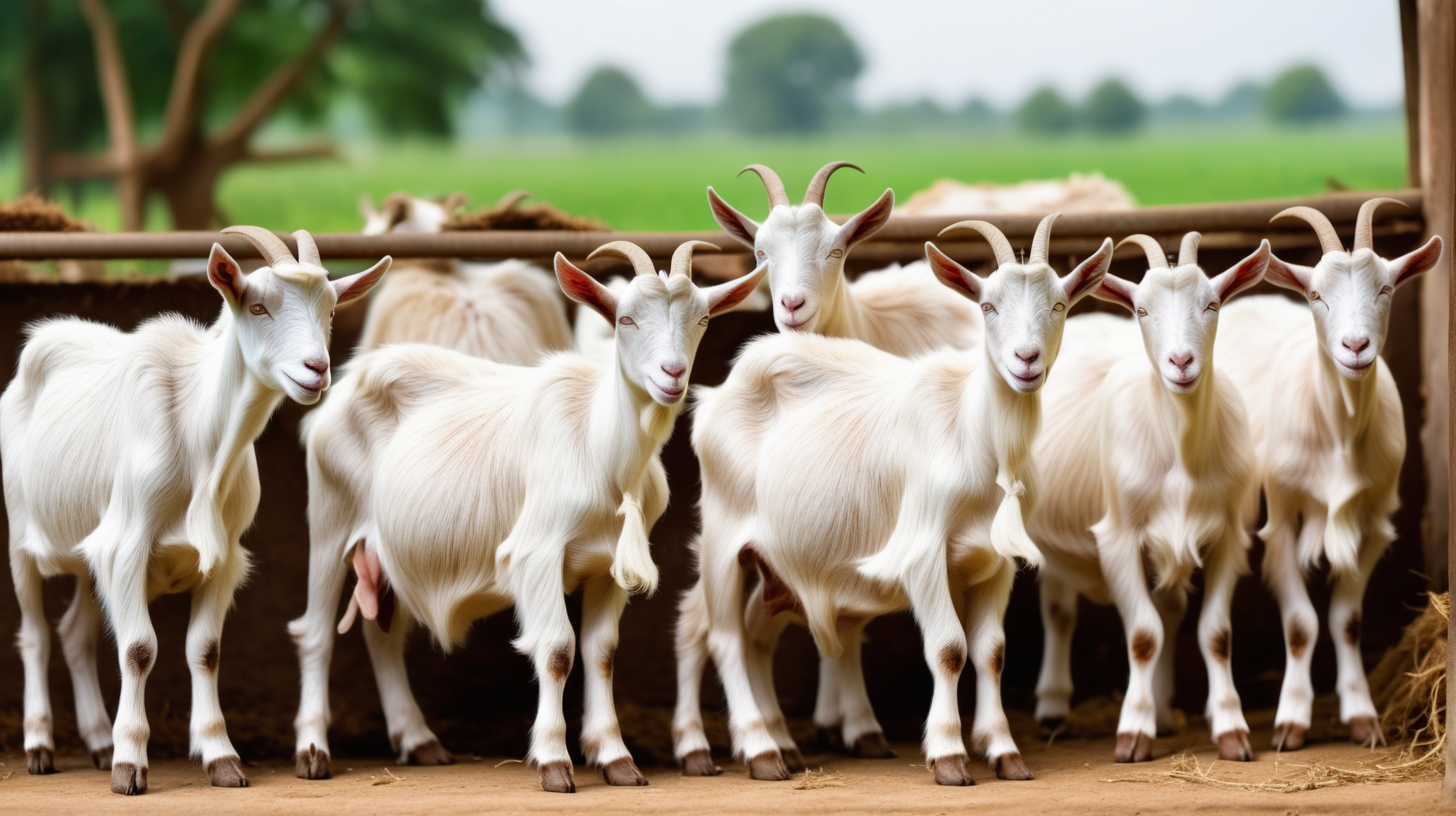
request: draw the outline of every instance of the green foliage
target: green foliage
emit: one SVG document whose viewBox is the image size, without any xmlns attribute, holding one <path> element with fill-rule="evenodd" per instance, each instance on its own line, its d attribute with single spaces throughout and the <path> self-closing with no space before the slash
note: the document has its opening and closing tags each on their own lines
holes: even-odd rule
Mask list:
<svg viewBox="0 0 1456 816">
<path fill-rule="evenodd" d="M 1263 105 L 1265 92 L 1263 88 L 1252 82 L 1244 81 L 1232 87 L 1214 109 L 1221 115 L 1232 118 L 1252 118 L 1258 115 Z"/>
<path fill-rule="evenodd" d="M 1026 132 L 1041 135 L 1060 135 L 1071 131 L 1077 124 L 1076 112 L 1053 87 L 1043 87 L 1032 93 L 1016 111 L 1016 119 L 1019 127 Z"/>
<path fill-rule="evenodd" d="M 1107 79 L 1095 87 L 1083 105 L 1082 119 L 1091 130 L 1105 134 L 1125 134 L 1135 130 L 1143 124 L 1146 117 L 1145 107 L 1135 94 L 1122 82 L 1116 79 Z"/>
<path fill-rule="evenodd" d="M 734 125 L 750 133 L 810 133 L 825 130 L 836 111 L 851 108 L 853 84 L 865 65 L 859 49 L 839 24 L 830 18 L 813 14 L 773 16 L 746 29 L 735 37 L 729 46 L 725 114 Z"/>
<path fill-rule="evenodd" d="M 566 106 L 564 113 L 567 124 L 573 131 L 585 135 L 599 137 L 621 136 L 651 126 L 652 106 L 635 80 L 625 71 L 618 67 L 604 66 L 596 69 L 585 81 Z"/>
<path fill-rule="evenodd" d="M 1304 124 L 1335 119 L 1345 112 L 1344 102 L 1321 70 L 1313 65 L 1302 65 L 1288 69 L 1277 76 L 1264 95 L 1263 103 L 1266 114 L 1276 122 L 1286 124 Z"/>
</svg>

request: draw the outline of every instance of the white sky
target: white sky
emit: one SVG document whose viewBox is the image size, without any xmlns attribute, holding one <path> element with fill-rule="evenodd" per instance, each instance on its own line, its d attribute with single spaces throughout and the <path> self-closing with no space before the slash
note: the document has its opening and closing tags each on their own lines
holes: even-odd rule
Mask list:
<svg viewBox="0 0 1456 816">
<path fill-rule="evenodd" d="M 1297 61 L 1313 61 L 1326 70 L 1347 100 L 1361 106 L 1395 104 L 1403 95 L 1397 0 L 846 0 L 490 0 L 495 12 L 522 36 L 529 55 L 527 86 L 550 102 L 563 102 L 597 64 L 614 63 L 631 71 L 654 101 L 709 103 L 720 97 L 726 46 L 737 32 L 773 12 L 810 10 L 829 14 L 843 24 L 865 54 L 867 65 L 858 84 L 860 102 L 869 104 L 927 96 L 957 105 L 973 94 L 1002 105 L 1016 104 L 1034 87 L 1049 82 L 1077 98 L 1106 75 L 1119 75 L 1147 99 L 1158 100 L 1180 90 L 1211 101 L 1241 79 L 1267 80 L 1279 69 Z"/>
</svg>

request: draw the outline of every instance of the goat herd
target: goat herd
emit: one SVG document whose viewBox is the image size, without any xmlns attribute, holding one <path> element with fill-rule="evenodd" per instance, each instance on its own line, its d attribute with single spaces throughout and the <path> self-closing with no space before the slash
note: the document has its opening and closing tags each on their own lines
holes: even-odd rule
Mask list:
<svg viewBox="0 0 1456 816">
<path fill-rule="evenodd" d="M 1322 558 L 1330 565 L 1341 716 L 1361 743 L 1381 739 L 1358 648 L 1361 601 L 1373 566 L 1392 541 L 1397 477 L 1406 446 L 1396 385 L 1381 357 L 1394 289 L 1438 263 L 1440 239 L 1390 261 L 1371 249 L 1376 198 L 1362 206 L 1351 252 L 1322 213 L 1301 206 L 1282 212 L 1315 228 L 1324 256 L 1313 269 L 1280 261 L 1267 244 L 1212 277 L 1198 265 L 1198 233 L 1186 235 L 1175 266 L 1147 235 L 1123 239 L 1145 250 L 1150 268 L 1139 284 L 1111 276 L 1112 240 L 1060 278 L 1048 262 L 1053 214 L 1042 221 L 1023 261 L 994 225 L 961 221 L 991 244 L 997 269 L 978 276 L 927 242 L 926 261 L 845 280 L 845 256 L 889 219 L 891 191 L 839 227 L 823 213 L 824 189 L 840 161 L 819 170 L 796 206 L 773 171 L 755 164 L 772 209 L 759 225 L 707 190 L 714 217 L 730 236 L 752 248 L 758 267 L 740 279 L 702 288 L 691 279 L 695 242 L 678 247 L 665 273 L 638 247 L 618 240 L 592 253 L 627 260 L 636 275 L 604 286 L 557 253 L 554 274 L 565 295 L 606 320 L 578 319 L 575 354 L 564 312 L 543 271 L 519 262 L 399 270 L 371 301 L 363 345 L 330 397 L 304 420 L 311 545 L 307 610 L 289 626 L 302 665 L 295 772 L 307 780 L 330 777 L 328 675 L 334 638 L 361 617 L 392 741 L 404 762 L 450 762 L 412 696 L 403 659 L 406 634 L 419 623 L 448 651 L 477 619 L 513 606 L 541 688 L 529 756 L 546 791 L 575 790 L 561 695 L 578 647 L 564 596 L 582 589 L 583 753 L 611 785 L 646 785 L 621 737 L 611 689 L 619 620 L 630 595 L 658 587 L 647 535 L 669 499 L 660 452 L 684 406 L 695 352 L 711 319 L 753 297 L 766 277 L 778 333 L 745 346 L 724 386 L 697 389 L 692 439 L 703 477 L 697 583 L 682 598 L 677 629 L 679 694 L 672 732 L 685 775 L 717 774 L 700 714 L 699 685 L 710 655 L 726 690 L 733 749 L 756 779 L 784 779 L 803 763 L 772 688 L 773 646 L 789 621 L 806 624 L 822 657 L 815 722 L 832 742 L 863 757 L 892 755 L 867 696 L 859 652 L 865 625 L 878 615 L 912 609 L 935 682 L 923 747 L 937 784 L 972 785 L 956 691 L 968 661 L 977 679 L 971 742 L 1003 779 L 1030 779 L 1000 704 L 1005 609 L 1018 565 L 1038 566 L 1045 641 L 1035 717 L 1051 728 L 1069 713 L 1070 647 L 1079 595 L 1117 606 L 1126 627 L 1130 674 L 1115 747 L 1117 761 L 1147 761 L 1154 733 L 1171 725 L 1172 650 L 1163 646 L 1184 615 L 1191 572 L 1203 569 L 1206 594 L 1197 633 L 1211 688 L 1206 713 L 1221 758 L 1250 761 L 1249 733 L 1231 671 L 1230 599 L 1246 558 L 1261 489 L 1267 504 L 1263 579 L 1281 606 L 1287 658 L 1273 742 L 1298 749 L 1311 719 L 1310 658 L 1318 624 L 1305 581 Z M 366 296 L 391 263 L 331 282 L 309 233 L 296 231 L 298 258 L 271 231 L 234 226 L 265 258 L 250 274 L 215 244 L 206 271 L 225 304 L 211 327 L 160 315 L 129 333 L 71 317 L 34 324 L 0 407 L 0 447 L 25 677 L 24 742 L 31 774 L 54 770 L 42 578 L 75 574 L 78 589 L 59 629 L 75 689 L 79 733 L 116 793 L 146 792 L 148 727 L 142 691 L 158 650 L 147 603 L 160 594 L 190 592 L 191 751 L 216 787 L 248 784 L 218 702 L 219 635 L 235 590 L 251 568 L 239 539 L 254 517 L 261 490 L 252 444 L 284 397 L 313 405 L 331 382 L 327 348 L 334 308 Z M 113 725 L 98 686 L 96 650 L 103 609 L 118 646 L 122 690 Z M 1134 318 L 1067 314 L 1086 295 L 1123 305 Z M 1264 280 L 1304 296 L 1306 305 L 1278 296 L 1234 297 Z M 334 621 L 349 570 L 358 578 L 342 622 Z"/>
</svg>

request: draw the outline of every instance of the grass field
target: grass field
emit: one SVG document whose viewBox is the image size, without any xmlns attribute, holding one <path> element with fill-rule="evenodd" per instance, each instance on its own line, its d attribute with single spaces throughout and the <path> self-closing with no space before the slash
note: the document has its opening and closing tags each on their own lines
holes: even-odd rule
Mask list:
<svg viewBox="0 0 1456 816">
<path fill-rule="evenodd" d="M 812 172 L 830 159 L 857 161 L 868 174 L 841 171 L 829 189 L 828 210 L 846 213 L 863 207 L 888 186 L 903 199 L 941 178 L 1006 182 L 1096 171 L 1123 182 L 1140 203 L 1148 205 L 1316 194 L 1329 189 L 1331 179 L 1355 189 L 1399 188 L 1405 184 L 1404 130 L 1399 124 L 1310 131 L 1155 132 L 1129 139 L 1103 140 L 1086 137 L 1049 141 L 1006 135 L 963 140 L 907 137 L 897 140 L 836 136 L 810 141 L 754 141 L 714 138 L 585 145 L 563 138 L 453 146 L 419 144 L 355 146 L 341 160 L 238 168 L 224 178 L 218 197 L 229 221 L 289 230 L 354 231 L 362 224 L 356 208 L 361 195 L 381 196 L 399 188 L 426 195 L 463 189 L 477 207 L 522 187 L 570 212 L 593 216 L 624 230 L 672 230 L 713 228 L 703 192 L 710 183 L 731 202 L 756 218 L 767 208 L 761 187 L 752 175 L 735 179 L 735 173 L 748 162 L 768 163 L 782 175 L 792 197 L 798 197 Z M 109 196 L 99 189 L 86 198 L 80 212 L 103 229 L 115 229 L 118 221 Z M 0 163 L 0 195 L 7 197 L 19 191 L 14 157 Z M 164 230 L 168 225 L 160 206 L 154 206 L 148 226 Z"/>
</svg>

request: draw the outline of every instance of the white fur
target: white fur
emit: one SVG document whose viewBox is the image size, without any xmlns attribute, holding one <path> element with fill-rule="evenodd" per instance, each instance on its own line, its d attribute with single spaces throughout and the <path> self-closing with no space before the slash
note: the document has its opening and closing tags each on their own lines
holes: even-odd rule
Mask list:
<svg viewBox="0 0 1456 816">
<path fill-rule="evenodd" d="M 253 519 L 261 490 L 252 444 L 284 396 L 311 405 L 330 382 L 327 345 L 334 306 L 365 295 L 388 264 L 331 284 L 323 268 L 309 263 L 279 263 L 244 276 L 235 261 L 215 243 L 208 273 L 226 303 L 210 328 L 176 316 L 156 317 L 129 333 L 76 318 L 46 320 L 32 327 L 13 380 L 0 400 L 0 432 L 12 572 L 22 611 L 20 645 L 26 672 L 25 743 L 35 773 L 39 754 L 53 751 L 46 672 L 49 644 L 40 592 L 42 578 L 63 574 L 78 576 L 77 596 L 60 629 L 77 690 L 79 726 L 96 763 L 104 768 L 115 745 L 112 787 L 117 792 L 145 792 L 148 727 L 143 688 L 158 651 L 147 604 L 158 595 L 191 591 L 194 598 L 185 651 L 192 676 L 191 751 L 218 781 L 211 764 L 221 761 L 243 776 L 219 709 L 215 663 L 223 622 L 235 590 L 249 573 L 249 557 L 238 541 Z M 118 646 L 123 685 L 114 730 L 101 703 L 93 652 L 101 617 L 89 593 L 93 579 Z"/>
</svg>

